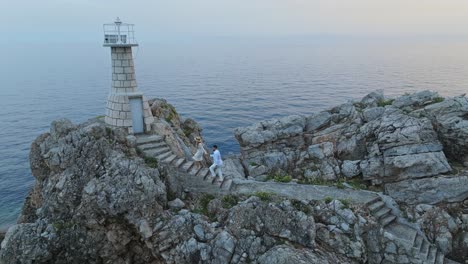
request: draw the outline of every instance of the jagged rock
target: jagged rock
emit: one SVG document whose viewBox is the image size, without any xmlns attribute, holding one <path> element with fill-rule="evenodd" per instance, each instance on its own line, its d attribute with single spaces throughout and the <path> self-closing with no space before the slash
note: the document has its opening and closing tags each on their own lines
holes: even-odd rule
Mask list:
<svg viewBox="0 0 468 264">
<path fill-rule="evenodd" d="M 176 155 L 185 157 L 190 161 L 196 150 L 196 146 L 195 137 L 201 137 L 201 128 L 194 120 L 189 118 L 184 120 L 177 112 L 175 108 L 164 99 L 155 98 L 148 101 L 151 107 L 153 114 L 156 118 L 151 127 L 152 133 L 154 133 L 164 137 L 167 144 Z M 209 161 L 209 156 L 205 155 L 205 161 Z"/>
<path fill-rule="evenodd" d="M 312 115 L 306 118 L 306 125 L 305 130 L 310 133 L 311 132 L 318 130 L 328 125 L 331 120 L 331 114 L 328 112 L 320 112 L 320 113 Z"/>
<path fill-rule="evenodd" d="M 359 166 L 360 161 L 358 160 L 356 161 L 344 160 L 342 165 L 341 167 L 341 171 L 345 177 L 353 177 L 359 175 L 361 172 L 361 170 Z"/>
<path fill-rule="evenodd" d="M 411 94 L 405 95 L 398 97 L 393 101 L 392 105 L 398 108 L 411 108 L 412 110 L 423 106 L 433 102 L 435 98 L 439 97 L 438 93 L 426 90 L 424 91 L 418 92 Z"/>
<path fill-rule="evenodd" d="M 426 106 L 422 112 L 423 115 L 428 117 L 433 122 L 435 130 L 437 131 L 438 135 L 444 146 L 444 151 L 447 156 L 462 163 L 468 163 L 468 98 L 461 96 L 458 97 L 446 99 L 442 102 Z"/>
<path fill-rule="evenodd" d="M 225 231 L 223 231 L 216 237 L 214 242 L 213 251 L 214 258 L 212 262 L 214 264 L 220 264 L 229 263 L 234 252 L 234 251 L 236 240 L 232 235 Z"/>
<path fill-rule="evenodd" d="M 377 119 L 382 116 L 385 111 L 385 108 L 381 107 L 371 107 L 373 108 L 368 108 L 363 111 L 363 117 L 366 122 L 369 122 Z"/>
<path fill-rule="evenodd" d="M 160 180 L 158 170 L 147 168 L 142 159 L 137 158 L 134 149 L 129 149 L 125 141 L 126 135 L 122 135 L 120 131 L 107 128 L 101 123 L 88 123 L 78 126 L 70 125 L 70 121 L 62 120 L 53 122 L 51 133 L 41 136 L 34 142 L 30 157 L 37 183 L 27 202 L 22 220 L 29 223 L 21 224 L 9 229 L 0 252 L 0 262 L 7 263 L 16 258 L 18 250 L 29 253 L 23 255 L 23 264 L 33 259 L 41 263 L 52 260 L 57 263 L 94 260 L 100 258 L 117 261 L 122 253 L 112 246 L 112 242 L 106 238 L 105 227 L 114 222 L 123 230 L 133 228 L 127 238 L 134 246 L 143 245 L 136 230 L 144 237 L 150 236 L 153 219 L 161 214 L 166 198 L 165 184 Z M 133 159 L 127 158 L 133 155 Z"/>
<path fill-rule="evenodd" d="M 351 263 L 347 261 L 340 260 L 336 257 L 332 256 L 326 256 L 321 252 L 314 251 L 305 249 L 295 249 L 290 247 L 282 246 L 276 246 L 268 251 L 258 259 L 258 264 L 284 264 L 307 263 L 321 263 L 325 264 L 330 263 Z"/>
<path fill-rule="evenodd" d="M 245 175 L 243 166 L 242 165 L 240 160 L 236 158 L 228 158 L 223 161 L 224 165 L 223 170 L 223 175 L 228 178 L 235 179 L 245 179 Z"/>
<path fill-rule="evenodd" d="M 385 185 L 385 191 L 396 200 L 411 204 L 436 204 L 442 202 L 461 202 L 468 198 L 468 176 L 454 176 L 452 177 L 439 177 L 419 179 L 402 181 Z"/>
<path fill-rule="evenodd" d="M 262 203 L 258 203 L 254 201 L 247 201 L 233 208 L 229 214 L 227 227 L 237 238 L 249 230 L 256 230 L 274 237 L 281 237 L 293 242 L 299 243 L 304 246 L 313 246 L 315 235 L 315 223 L 313 217 L 305 215 L 303 212 L 291 210 L 287 208 L 276 206 L 272 206 Z"/>
<path fill-rule="evenodd" d="M 436 115 L 442 116 L 442 113 L 451 113 L 463 127 L 456 131 L 459 145 L 464 146 L 467 136 L 463 134 L 465 125 L 461 121 L 465 113 L 464 107 L 457 107 L 451 104 L 440 105 L 437 93 L 424 91 L 396 98 L 392 105 L 378 107 L 384 100 L 382 93 L 378 92 L 370 94 L 357 103 L 346 103 L 307 117 L 294 116 L 262 122 L 249 127 L 236 129 L 236 136 L 241 146 L 241 157 L 248 170 L 250 176 L 257 176 L 283 170 L 294 177 L 320 178 L 332 180 L 342 177 L 350 177 L 362 174 L 364 179 L 376 184 L 401 181 L 410 178 L 419 178 L 430 177 L 449 172 L 451 168 L 444 153 L 446 141 L 440 136 L 440 129 L 434 130 L 433 124 Z M 463 154 L 467 148 L 453 147 Z M 352 165 L 348 161 L 359 161 L 359 167 Z M 456 123 L 452 121 L 448 127 L 453 128 Z M 439 138 L 443 139 L 444 146 L 440 143 Z M 246 166 L 254 162 L 257 166 Z"/>
<path fill-rule="evenodd" d="M 383 90 L 379 90 L 370 93 L 364 97 L 362 99 L 360 102 L 363 106 L 367 108 L 370 107 L 375 107 L 379 104 L 378 103 L 383 101 L 384 99 L 384 95 Z"/>
<path fill-rule="evenodd" d="M 241 146 L 259 146 L 266 143 L 278 140 L 292 137 L 297 136 L 303 133 L 305 125 L 305 117 L 294 115 L 275 120 L 263 121 L 250 127 L 244 128 L 239 128 L 235 129 L 235 135 L 239 142 Z"/>
</svg>

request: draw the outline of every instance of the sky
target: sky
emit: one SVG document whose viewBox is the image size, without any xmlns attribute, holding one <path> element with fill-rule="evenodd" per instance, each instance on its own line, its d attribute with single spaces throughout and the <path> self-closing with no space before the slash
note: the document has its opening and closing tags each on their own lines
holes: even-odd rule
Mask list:
<svg viewBox="0 0 468 264">
<path fill-rule="evenodd" d="M 39 0 L 0 0 L 0 35 L 12 42 L 31 41 L 53 42 L 73 39 L 81 41 L 91 41 L 102 37 L 102 24 L 112 22 L 118 15 L 124 22 L 135 23 L 138 38 L 150 40 L 192 37 L 220 36 L 227 37 L 250 36 L 293 36 L 320 35 L 365 36 L 459 36 L 464 37 L 468 36 L 468 0 L 462 0 L 164 0 Z"/>
</svg>

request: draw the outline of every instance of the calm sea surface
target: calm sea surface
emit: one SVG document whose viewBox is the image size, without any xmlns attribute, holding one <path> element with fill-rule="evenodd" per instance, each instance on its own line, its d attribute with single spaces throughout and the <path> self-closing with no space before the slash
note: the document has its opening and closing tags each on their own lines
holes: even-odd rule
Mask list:
<svg viewBox="0 0 468 264">
<path fill-rule="evenodd" d="M 406 42 L 402 43 L 329 41 L 299 40 L 243 40 L 163 44 L 141 43 L 141 47 L 135 50 L 136 73 L 139 89 L 149 97 L 163 97 L 173 104 L 183 116 L 193 118 L 201 124 L 208 144 L 216 143 L 225 154 L 238 152 L 238 146 L 233 136 L 233 128 L 251 124 L 259 120 L 299 113 L 308 114 L 352 99 L 359 98 L 373 90 L 383 89 L 387 95 L 395 95 L 418 90 L 429 89 L 437 91 L 444 96 L 452 96 L 468 92 L 468 42 Z M 103 114 L 107 94 L 110 88 L 110 51 L 96 43 L 90 44 L 39 44 L 2 46 L 2 61 L 0 65 L 0 229 L 15 222 L 23 202 L 34 181 L 29 168 L 28 154 L 31 142 L 40 134 L 48 131 L 52 120 L 64 117 L 78 123 Z"/>
</svg>

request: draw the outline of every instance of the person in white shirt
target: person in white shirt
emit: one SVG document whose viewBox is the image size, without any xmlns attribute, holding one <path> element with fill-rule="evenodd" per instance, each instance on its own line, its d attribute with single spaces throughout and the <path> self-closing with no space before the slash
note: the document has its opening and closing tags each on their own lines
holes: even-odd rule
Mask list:
<svg viewBox="0 0 468 264">
<path fill-rule="evenodd" d="M 217 145 L 214 145 L 213 148 L 213 154 L 209 155 L 213 158 L 213 165 L 212 165 L 209 167 L 212 177 L 216 177 L 216 175 L 215 170 L 216 170 L 220 180 L 223 181 L 222 168 L 223 163 L 220 152 L 219 151 Z"/>
</svg>

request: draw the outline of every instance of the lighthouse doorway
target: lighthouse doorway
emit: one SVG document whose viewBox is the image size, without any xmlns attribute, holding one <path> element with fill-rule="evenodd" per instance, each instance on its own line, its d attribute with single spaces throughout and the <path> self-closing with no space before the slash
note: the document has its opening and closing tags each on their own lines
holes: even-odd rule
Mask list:
<svg viewBox="0 0 468 264">
<path fill-rule="evenodd" d="M 132 116 L 132 119 L 133 131 L 135 134 L 142 133 L 144 132 L 143 119 L 143 108 L 142 99 L 141 97 L 137 97 L 135 98 L 131 98 L 129 99 Z"/>
</svg>

